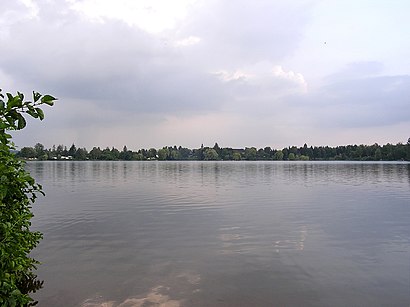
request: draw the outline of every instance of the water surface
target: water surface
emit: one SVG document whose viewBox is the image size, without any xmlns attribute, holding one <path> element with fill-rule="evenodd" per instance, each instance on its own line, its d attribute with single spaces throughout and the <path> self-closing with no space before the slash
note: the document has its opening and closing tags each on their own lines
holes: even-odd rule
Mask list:
<svg viewBox="0 0 410 307">
<path fill-rule="evenodd" d="M 405 163 L 277 162 L 66 162 L 30 162 L 27 166 L 32 175 L 42 184 L 47 195 L 35 204 L 33 226 L 44 233 L 44 239 L 33 254 L 42 264 L 38 271 L 39 277 L 45 280 L 45 286 L 36 296 L 40 306 L 287 306 L 410 306 L 410 165 Z"/>
</svg>

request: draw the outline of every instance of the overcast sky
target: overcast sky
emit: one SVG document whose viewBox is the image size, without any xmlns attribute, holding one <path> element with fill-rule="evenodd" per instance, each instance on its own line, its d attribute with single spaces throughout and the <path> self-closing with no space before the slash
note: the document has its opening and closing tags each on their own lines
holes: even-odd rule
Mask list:
<svg viewBox="0 0 410 307">
<path fill-rule="evenodd" d="M 47 147 L 60 144 L 91 148 L 95 146 L 136 149 L 174 145 L 187 147 L 212 146 L 216 141 L 222 147 L 264 147 L 281 148 L 292 145 L 324 145 L 405 143 L 410 135 L 410 0 L 314 0 L 308 1 L 250 0 L 172 0 L 3 0 L 0 15 L 0 88 L 8 92 L 22 91 L 28 95 L 34 90 L 56 96 L 60 100 L 53 108 L 45 107 L 46 119 L 42 122 L 31 121 L 25 130 L 14 133 L 15 143 L 21 147 L 42 143 Z"/>
</svg>

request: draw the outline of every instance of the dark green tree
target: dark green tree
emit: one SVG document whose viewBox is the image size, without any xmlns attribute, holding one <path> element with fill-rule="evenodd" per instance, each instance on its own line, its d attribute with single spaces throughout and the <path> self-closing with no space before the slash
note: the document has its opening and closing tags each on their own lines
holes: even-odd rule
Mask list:
<svg viewBox="0 0 410 307">
<path fill-rule="evenodd" d="M 238 152 L 234 152 L 232 155 L 232 159 L 235 161 L 240 161 L 242 158 L 240 153 Z"/>
<path fill-rule="evenodd" d="M 101 159 L 102 152 L 100 148 L 98 147 L 93 147 L 93 148 L 89 153 L 89 158 L 92 160 L 97 160 Z"/>
<path fill-rule="evenodd" d="M 407 149 L 406 160 L 409 161 L 410 161 L 410 138 L 409 138 L 406 145 Z"/>
<path fill-rule="evenodd" d="M 124 146 L 122 151 L 120 152 L 119 159 L 122 160 L 132 160 L 132 151 L 128 150 L 127 146 Z"/>
<path fill-rule="evenodd" d="M 207 160 L 218 160 L 219 158 L 219 156 L 217 152 L 214 148 L 207 148 L 205 151 L 204 155 L 204 159 Z"/>
<path fill-rule="evenodd" d="M 273 157 L 274 160 L 283 160 L 284 156 L 283 152 L 281 151 L 283 150 L 279 150 L 277 151 L 276 151 Z"/>
<path fill-rule="evenodd" d="M 112 151 L 108 148 L 110 147 L 107 147 L 103 150 L 102 150 L 101 154 L 100 159 L 105 160 L 115 160 L 115 156 L 114 158 Z"/>
<path fill-rule="evenodd" d="M 164 148 L 158 150 L 159 161 L 160 160 L 165 160 L 167 159 L 169 155 L 169 151 L 168 148 L 164 147 Z"/>
<path fill-rule="evenodd" d="M 120 154 L 119 150 L 114 147 L 112 147 L 111 152 L 112 161 L 113 160 L 118 160 L 120 155 Z"/>
<path fill-rule="evenodd" d="M 290 154 L 289 152 L 288 159 L 289 160 L 295 160 L 296 159 L 296 155 L 292 152 Z"/>
<path fill-rule="evenodd" d="M 248 160 L 256 160 L 257 154 L 257 149 L 254 147 L 250 147 L 252 148 L 245 148 L 245 159 Z"/>
<path fill-rule="evenodd" d="M 30 251 L 36 247 L 42 237 L 41 232 L 34 232 L 30 230 L 32 214 L 31 207 L 36 198 L 38 193 L 43 194 L 42 189 L 24 168 L 24 162 L 11 153 L 15 147 L 8 132 L 14 130 L 22 130 L 26 125 L 25 114 L 41 120 L 45 117 L 39 106 L 46 104 L 51 106 L 56 99 L 49 95 L 42 95 L 33 91 L 33 101 L 25 101 L 24 94 L 17 92 L 16 96 L 9 93 L 3 95 L 0 91 L 0 210 L 0 306 L 31 306 L 35 304 L 29 294 L 36 291 L 42 287 L 42 282 L 38 280 L 34 272 L 38 262 L 29 256 Z"/>
<path fill-rule="evenodd" d="M 40 159 L 43 158 L 46 153 L 45 154 L 45 149 L 44 145 L 40 143 L 36 143 L 34 147 L 36 153 L 36 157 Z"/>
<path fill-rule="evenodd" d="M 180 158 L 179 151 L 176 149 L 172 149 L 170 153 L 170 159 L 173 160 L 180 160 Z"/>
<path fill-rule="evenodd" d="M 62 145 L 58 145 L 56 149 L 56 154 L 58 159 L 60 159 L 63 154 L 64 150 L 64 146 Z"/>
<path fill-rule="evenodd" d="M 72 157 L 74 157 L 77 150 L 77 149 L 74 143 L 73 143 L 68 151 L 68 155 Z"/>
<path fill-rule="evenodd" d="M 178 148 L 179 156 L 181 160 L 187 160 L 191 159 L 192 155 L 192 151 L 190 149 L 179 146 Z"/>
<path fill-rule="evenodd" d="M 150 148 L 147 153 L 147 158 L 152 159 L 157 159 L 157 150 L 154 148 Z"/>
<path fill-rule="evenodd" d="M 21 157 L 30 159 L 31 158 L 35 158 L 36 156 L 36 150 L 32 147 L 23 147 L 20 151 L 20 155 Z"/>
<path fill-rule="evenodd" d="M 88 155 L 88 153 L 86 149 L 84 148 L 78 148 L 75 153 L 74 155 L 74 159 L 77 160 L 86 160 Z"/>
</svg>

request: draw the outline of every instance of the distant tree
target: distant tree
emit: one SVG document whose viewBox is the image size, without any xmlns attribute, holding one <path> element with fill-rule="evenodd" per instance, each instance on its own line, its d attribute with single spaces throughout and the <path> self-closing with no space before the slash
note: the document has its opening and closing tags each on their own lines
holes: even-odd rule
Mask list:
<svg viewBox="0 0 410 307">
<path fill-rule="evenodd" d="M 303 161 L 308 161 L 309 160 L 309 156 L 304 155 L 301 155 L 297 156 L 297 159 Z"/>
<path fill-rule="evenodd" d="M 309 158 L 310 160 L 314 158 L 313 149 L 312 145 L 311 147 L 307 148 L 306 153 L 306 154 Z"/>
<path fill-rule="evenodd" d="M 300 151 L 299 150 L 296 146 L 291 146 L 293 147 L 289 147 L 289 154 L 292 153 L 293 153 L 295 157 L 298 155 L 300 155 Z"/>
<path fill-rule="evenodd" d="M 132 151 L 128 150 L 127 146 L 124 146 L 122 151 L 120 152 L 119 159 L 124 160 L 132 160 Z"/>
<path fill-rule="evenodd" d="M 235 161 L 240 161 L 242 158 L 240 153 L 238 152 L 234 152 L 232 155 L 232 159 Z"/>
<path fill-rule="evenodd" d="M 138 153 L 133 153 L 133 158 L 131 159 L 135 160 L 140 161 L 144 160 L 144 157 L 142 153 L 140 152 L 136 152 Z"/>
<path fill-rule="evenodd" d="M 204 155 L 205 149 L 203 144 L 200 145 L 202 146 L 198 149 L 194 150 L 194 155 L 195 153 L 196 160 L 204 160 Z"/>
<path fill-rule="evenodd" d="M 220 159 L 225 160 L 233 160 L 233 152 L 232 148 L 221 148 L 221 151 L 219 155 L 220 157 Z"/>
<path fill-rule="evenodd" d="M 76 151 L 75 155 L 74 153 L 74 159 L 79 160 L 86 160 L 88 155 L 88 153 L 86 149 L 84 148 L 78 148 Z"/>
<path fill-rule="evenodd" d="M 201 148 L 192 150 L 188 148 L 173 146 L 164 147 L 158 150 L 151 148 L 149 150 L 141 149 L 136 153 L 130 151 L 125 145 L 120 153 L 114 146 L 110 150 L 108 147 L 102 151 L 99 147 L 94 147 L 88 155 L 86 148 L 82 148 L 76 149 L 74 143 L 69 150 L 71 154 L 75 147 L 74 159 L 84 159 L 84 156 L 92 160 L 145 160 L 149 159 L 170 160 L 201 160 L 210 159 L 210 154 L 209 149 L 213 149 L 218 155 L 218 160 L 299 160 L 358 160 L 362 161 L 375 160 L 410 160 L 410 138 L 406 144 L 400 143 L 381 146 L 376 143 L 372 145 L 351 145 L 332 147 L 327 146 L 313 147 L 306 144 L 302 147 L 290 146 L 281 150 L 274 150 L 269 147 L 257 149 L 254 147 L 242 149 L 220 148 L 216 142 L 213 148 L 200 146 Z M 68 154 L 68 151 L 64 145 L 53 146 L 52 149 L 46 149 L 42 144 L 36 143 L 35 148 L 25 147 L 20 150 L 17 155 L 23 158 L 54 159 Z"/>
<path fill-rule="evenodd" d="M 63 155 L 64 151 L 64 146 L 62 145 L 58 145 L 56 149 L 56 153 L 58 158 L 59 158 Z"/>
<path fill-rule="evenodd" d="M 283 160 L 284 156 L 283 152 L 281 151 L 283 150 L 279 150 L 277 151 L 276 151 L 273 157 L 274 160 Z"/>
<path fill-rule="evenodd" d="M 245 159 L 248 160 L 256 160 L 257 154 L 257 149 L 254 147 L 250 147 L 252 148 L 245 148 Z"/>
<path fill-rule="evenodd" d="M 221 149 L 218 144 L 219 143 L 215 143 L 213 147 L 213 149 L 217 152 L 218 156 L 221 154 Z"/>
<path fill-rule="evenodd" d="M 49 159 L 53 159 L 57 157 L 56 148 L 55 144 L 54 146 L 53 144 L 52 148 L 47 150 L 48 157 Z"/>
<path fill-rule="evenodd" d="M 188 149 L 190 148 L 185 148 L 180 146 L 178 148 L 179 156 L 181 160 L 187 160 L 191 159 L 192 155 L 192 150 Z"/>
<path fill-rule="evenodd" d="M 40 143 L 36 143 L 34 147 L 36 153 L 36 157 L 39 158 L 43 157 L 45 153 L 44 146 L 44 145 Z"/>
<path fill-rule="evenodd" d="M 267 160 L 267 158 L 266 158 L 264 150 L 261 148 L 257 150 L 256 159 L 257 160 Z"/>
<path fill-rule="evenodd" d="M 205 151 L 204 155 L 204 159 L 207 160 L 218 160 L 219 158 L 219 156 L 217 152 L 214 148 L 207 148 Z"/>
<path fill-rule="evenodd" d="M 114 147 L 112 147 L 110 151 L 111 153 L 111 160 L 118 160 L 120 155 L 120 154 L 119 150 Z"/>
<path fill-rule="evenodd" d="M 156 159 L 157 157 L 157 150 L 154 148 L 150 148 L 147 153 L 147 158 L 152 159 Z"/>
<path fill-rule="evenodd" d="M 168 148 L 164 147 L 164 148 L 158 150 L 159 161 L 160 160 L 166 160 L 169 154 L 169 152 Z"/>
<path fill-rule="evenodd" d="M 283 160 L 287 160 L 288 158 L 288 156 L 289 152 L 287 148 L 284 148 L 281 150 L 283 154 Z"/>
<path fill-rule="evenodd" d="M 110 151 L 109 147 L 106 147 L 106 148 L 102 150 L 101 155 L 101 160 L 114 160 L 114 159 L 111 154 L 111 149 Z"/>
<path fill-rule="evenodd" d="M 24 158 L 35 158 L 36 156 L 36 152 L 34 148 L 30 147 L 23 147 L 20 151 L 20 156 Z"/>
<path fill-rule="evenodd" d="M 68 155 L 74 157 L 77 150 L 76 146 L 74 144 L 74 142 L 68 151 Z"/>
<path fill-rule="evenodd" d="M 308 145 L 305 143 L 303 147 L 299 149 L 301 155 L 306 155 L 307 157 L 308 153 Z"/>
<path fill-rule="evenodd" d="M 92 160 L 100 160 L 101 158 L 102 152 L 100 148 L 98 147 L 93 147 L 93 148 L 89 153 L 89 158 Z"/>
<path fill-rule="evenodd" d="M 374 155 L 374 159 L 377 161 L 378 161 L 382 159 L 382 155 L 381 150 L 380 148 L 377 148 Z"/>
<path fill-rule="evenodd" d="M 176 149 L 172 149 L 170 153 L 170 159 L 173 160 L 180 160 L 180 158 L 179 151 Z"/>
<path fill-rule="evenodd" d="M 265 147 L 263 151 L 264 151 L 264 157 L 262 157 L 266 160 L 270 160 L 272 157 L 272 151 L 271 147 Z"/>
<path fill-rule="evenodd" d="M 406 145 L 407 149 L 406 160 L 409 161 L 410 161 L 410 138 L 409 138 Z"/>
</svg>

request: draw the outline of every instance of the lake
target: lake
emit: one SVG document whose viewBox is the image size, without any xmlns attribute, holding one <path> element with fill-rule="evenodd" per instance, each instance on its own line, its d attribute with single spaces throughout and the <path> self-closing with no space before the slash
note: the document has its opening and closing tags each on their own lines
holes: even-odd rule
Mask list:
<svg viewBox="0 0 410 307">
<path fill-rule="evenodd" d="M 410 306 L 410 163 L 309 162 L 51 162 L 28 162 L 27 168 L 44 189 L 47 197 L 39 197 L 34 206 L 33 229 L 43 231 L 44 238 L 32 255 L 42 263 L 37 271 L 40 279 L 45 280 L 44 288 L 34 295 L 40 306 L 124 307 L 141 306 Z"/>
</svg>

